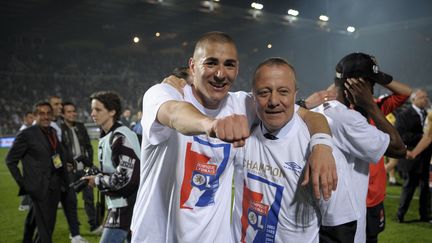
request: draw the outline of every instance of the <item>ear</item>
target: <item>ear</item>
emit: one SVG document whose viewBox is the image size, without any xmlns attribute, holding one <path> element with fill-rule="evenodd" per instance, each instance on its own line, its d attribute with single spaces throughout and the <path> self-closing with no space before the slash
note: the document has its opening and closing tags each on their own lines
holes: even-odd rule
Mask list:
<svg viewBox="0 0 432 243">
<path fill-rule="evenodd" d="M 236 69 L 236 75 L 235 78 L 237 78 L 239 72 L 240 63 L 239 60 L 237 61 L 237 69 Z M 237 58 L 238 59 L 238 58 Z"/>
<path fill-rule="evenodd" d="M 111 117 L 114 117 L 116 115 L 116 111 L 114 110 L 112 110 L 108 112 Z"/>
<path fill-rule="evenodd" d="M 192 56 L 189 60 L 189 68 L 192 75 L 195 75 L 194 70 L 195 65 L 196 65 L 194 60 Z"/>
</svg>

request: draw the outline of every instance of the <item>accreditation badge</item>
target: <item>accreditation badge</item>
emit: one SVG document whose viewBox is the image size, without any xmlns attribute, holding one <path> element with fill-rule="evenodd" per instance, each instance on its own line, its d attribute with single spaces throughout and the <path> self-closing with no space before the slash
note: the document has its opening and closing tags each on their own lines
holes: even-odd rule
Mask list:
<svg viewBox="0 0 432 243">
<path fill-rule="evenodd" d="M 59 154 L 56 154 L 52 156 L 52 159 L 54 167 L 57 169 L 61 167 L 62 167 L 62 162 L 60 158 Z"/>
</svg>

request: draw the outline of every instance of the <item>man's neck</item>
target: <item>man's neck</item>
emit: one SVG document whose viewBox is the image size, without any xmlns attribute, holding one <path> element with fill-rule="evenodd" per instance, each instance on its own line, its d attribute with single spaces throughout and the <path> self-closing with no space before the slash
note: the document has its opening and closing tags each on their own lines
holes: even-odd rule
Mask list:
<svg viewBox="0 0 432 243">
<path fill-rule="evenodd" d="M 215 110 L 219 108 L 220 102 L 216 103 L 217 102 L 212 102 L 207 100 L 206 97 L 197 90 L 195 86 L 192 86 L 191 89 L 192 89 L 192 93 L 197 101 L 205 108 L 208 109 Z"/>
<path fill-rule="evenodd" d="M 61 118 L 61 116 L 57 116 L 59 117 L 54 117 L 52 121 L 55 122 L 59 121 Z"/>
<path fill-rule="evenodd" d="M 50 131 L 51 127 L 52 126 L 45 127 L 47 126 L 42 126 L 38 124 L 36 124 L 41 130 L 49 132 L 47 131 Z"/>
<path fill-rule="evenodd" d="M 66 125 L 70 128 L 74 127 L 75 122 L 72 122 L 68 121 L 65 119 L 64 121 Z"/>
<path fill-rule="evenodd" d="M 411 105 L 415 108 L 416 108 L 416 110 L 420 111 L 424 108 L 421 108 L 418 106 L 414 104 Z"/>
<path fill-rule="evenodd" d="M 337 94 L 336 99 L 338 101 L 348 107 L 350 107 L 350 105 L 346 98 L 344 93 L 342 89 L 338 88 L 335 85 L 334 87 L 334 92 L 335 90 Z"/>
<path fill-rule="evenodd" d="M 106 133 L 108 133 L 113 125 L 114 125 L 114 121 L 112 120 L 108 120 L 107 122 L 101 125 L 102 130 Z"/>
</svg>

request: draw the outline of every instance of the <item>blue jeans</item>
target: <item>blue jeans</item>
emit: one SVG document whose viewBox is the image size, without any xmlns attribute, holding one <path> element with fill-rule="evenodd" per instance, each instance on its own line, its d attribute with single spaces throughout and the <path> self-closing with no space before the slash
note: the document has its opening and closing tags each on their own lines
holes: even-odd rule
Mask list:
<svg viewBox="0 0 432 243">
<path fill-rule="evenodd" d="M 128 232 L 124 230 L 115 228 L 104 228 L 103 231 L 100 241 L 100 243 L 123 243 L 124 241 L 130 243 L 127 239 Z"/>
</svg>

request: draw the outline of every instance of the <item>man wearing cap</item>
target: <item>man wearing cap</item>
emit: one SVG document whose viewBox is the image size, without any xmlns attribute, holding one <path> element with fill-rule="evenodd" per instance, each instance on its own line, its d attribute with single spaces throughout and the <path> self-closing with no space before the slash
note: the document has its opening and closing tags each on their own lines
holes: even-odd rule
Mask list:
<svg viewBox="0 0 432 243">
<path fill-rule="evenodd" d="M 384 230 L 385 226 L 384 202 L 386 190 L 386 172 L 384 164 L 384 159 L 382 156 L 378 162 L 379 163 L 370 163 L 369 168 L 369 183 L 366 203 L 367 207 L 367 222 L 366 227 L 367 243 L 378 242 L 378 234 Z M 376 59 L 372 56 L 362 53 L 356 53 L 358 69 L 361 75 L 372 77 L 377 74 L 376 78 L 376 82 L 372 79 L 372 84 L 377 83 L 381 85 L 393 93 L 390 95 L 386 95 L 375 100 L 375 102 L 381 110 L 385 117 L 386 116 L 405 103 L 411 94 L 412 90 L 409 86 L 393 79 L 390 75 L 380 72 Z M 375 125 L 374 120 L 370 119 L 369 120 L 370 125 Z"/>
<path fill-rule="evenodd" d="M 340 60 L 336 67 L 336 77 L 333 84 L 328 90 L 336 93 L 336 100 L 326 101 L 314 110 L 324 114 L 328 119 L 336 145 L 345 155 L 352 171 L 350 176 L 353 185 L 357 185 L 354 191 L 360 213 L 354 242 L 366 242 L 366 199 L 368 191 L 369 177 L 369 163 L 379 163 L 384 154 L 393 157 L 404 157 L 406 149 L 398 133 L 386 119 L 381 109 L 374 101 L 372 96 L 374 83 L 378 83 L 396 92 L 404 92 L 407 87 L 398 82 L 393 81 L 391 76 L 380 71 L 375 58 L 363 53 L 351 53 Z M 320 233 L 322 237 L 331 238 L 335 231 L 330 227 L 324 226 Z M 367 119 L 373 120 L 376 127 L 372 126 Z M 388 102 L 395 104 L 400 103 L 403 97 L 398 101 Z M 394 107 L 389 105 L 388 109 Z"/>
</svg>

